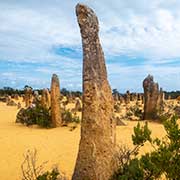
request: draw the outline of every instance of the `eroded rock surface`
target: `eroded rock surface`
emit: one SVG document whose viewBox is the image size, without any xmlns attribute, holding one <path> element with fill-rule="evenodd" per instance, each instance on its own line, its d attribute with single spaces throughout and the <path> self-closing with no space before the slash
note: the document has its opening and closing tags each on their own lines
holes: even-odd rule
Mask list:
<svg viewBox="0 0 180 180">
<path fill-rule="evenodd" d="M 107 75 L 104 56 L 100 43 L 98 35 L 99 29 L 99 25 L 98 20 L 93 10 L 86 6 L 79 3 L 76 7 L 76 13 L 81 32 L 83 48 L 83 106 L 82 115 L 81 134 L 81 138 L 79 146 L 79 150 L 74 173 L 72 180 L 107 180 L 111 176 L 114 171 L 114 159 L 113 159 L 115 144 L 115 123 L 113 120 L 113 99 L 110 86 L 107 79 Z"/>
<path fill-rule="evenodd" d="M 157 114 L 159 109 L 159 100 L 158 102 L 159 94 L 159 88 L 158 83 L 155 83 L 153 79 L 153 76 L 149 75 L 144 79 L 143 83 L 144 93 L 144 114 L 143 119 L 144 119 L 148 120 L 155 119 L 157 118 Z"/>
<path fill-rule="evenodd" d="M 61 116 L 60 105 L 60 88 L 59 79 L 57 75 L 55 74 L 53 74 L 51 82 L 51 118 L 53 127 L 57 127 L 61 126 L 62 122 Z"/>
</svg>

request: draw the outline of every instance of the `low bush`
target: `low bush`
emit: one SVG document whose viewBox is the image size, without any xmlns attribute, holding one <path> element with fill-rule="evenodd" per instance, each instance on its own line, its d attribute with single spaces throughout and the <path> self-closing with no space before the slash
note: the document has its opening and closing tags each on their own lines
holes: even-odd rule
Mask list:
<svg viewBox="0 0 180 180">
<path fill-rule="evenodd" d="M 38 106 L 30 108 L 24 109 L 25 108 L 20 109 L 16 117 L 16 123 L 20 123 L 24 124 L 28 126 L 36 124 L 40 126 L 41 127 L 48 128 L 52 127 L 51 120 L 51 118 L 49 110 L 39 105 Z M 61 113 L 62 120 L 64 125 L 66 125 L 69 123 L 80 123 L 80 119 L 79 118 L 76 114 L 72 114 L 69 110 L 63 110 Z"/>
<path fill-rule="evenodd" d="M 16 121 L 17 123 L 21 123 L 27 125 L 27 126 L 31 125 L 36 124 L 42 127 L 49 128 L 47 127 L 51 127 L 50 114 L 48 110 L 41 106 L 38 106 L 34 107 L 25 109 L 21 108 L 16 117 Z"/>
<path fill-rule="evenodd" d="M 134 134 L 132 138 L 134 146 L 134 149 L 130 150 L 127 150 L 122 153 L 122 151 L 119 151 L 118 161 L 119 167 L 117 171 L 113 174 L 112 180 L 152 180 L 159 179 L 163 175 L 170 180 L 179 180 L 180 178 L 180 148 L 180 130 L 177 123 L 177 117 L 173 115 L 173 117 L 163 122 L 163 124 L 167 134 L 165 138 L 161 139 L 157 138 L 153 139 L 151 137 L 151 132 L 148 128 L 147 122 L 142 128 L 139 123 L 134 129 Z M 139 150 L 148 141 L 153 147 L 154 151 L 145 154 L 139 157 Z"/>
</svg>

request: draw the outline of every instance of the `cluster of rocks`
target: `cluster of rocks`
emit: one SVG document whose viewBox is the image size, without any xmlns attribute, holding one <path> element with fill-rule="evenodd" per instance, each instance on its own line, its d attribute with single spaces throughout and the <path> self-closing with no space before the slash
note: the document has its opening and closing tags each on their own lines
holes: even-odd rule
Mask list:
<svg viewBox="0 0 180 180">
<path fill-rule="evenodd" d="M 128 104 L 131 102 L 135 102 L 140 101 L 143 105 L 143 94 L 141 93 L 130 93 L 130 92 L 128 89 L 125 94 L 121 94 L 117 93 L 113 94 L 114 101 L 120 104 L 125 104 L 123 103 Z"/>
<path fill-rule="evenodd" d="M 165 96 L 162 88 L 159 89 L 159 87 L 158 83 L 155 83 L 152 75 L 148 75 L 144 80 L 143 83 L 144 93 L 130 93 L 130 91 L 127 91 L 125 95 L 120 97 L 124 98 L 124 103 L 121 103 L 119 100 L 120 95 L 116 94 L 114 97 L 115 102 L 114 107 L 115 113 L 119 113 L 123 111 L 123 109 L 126 113 L 127 114 L 122 114 L 119 116 L 123 119 L 134 120 L 146 119 L 147 120 L 155 120 L 159 118 L 163 114 L 165 107 L 165 100 L 164 102 Z M 135 102 L 135 104 L 129 103 L 131 102 Z M 144 106 L 143 108 L 141 107 Z"/>
<path fill-rule="evenodd" d="M 34 108 L 39 105 L 45 109 L 49 110 L 51 115 L 51 122 L 53 127 L 56 127 L 61 126 L 62 122 L 61 118 L 60 101 L 60 88 L 58 76 L 55 74 L 52 75 L 51 85 L 51 89 L 50 93 L 48 89 L 44 89 L 43 88 L 41 98 L 39 95 L 38 91 L 33 91 L 31 87 L 26 87 L 25 89 L 25 93 L 23 97 L 23 101 L 25 102 L 25 107 L 26 109 L 33 108 Z M 25 109 L 22 108 L 19 112 L 17 117 L 16 122 L 22 122 L 23 117 L 23 115 L 25 119 L 26 117 L 24 113 L 25 111 L 26 113 Z M 27 121 L 25 120 L 24 120 L 25 122 Z M 20 104 L 19 107 L 20 109 Z"/>
<path fill-rule="evenodd" d="M 61 111 L 63 111 L 63 113 L 66 113 L 66 105 L 71 102 L 72 104 L 74 101 L 75 105 L 75 108 L 69 110 L 67 108 L 68 114 L 70 110 L 74 115 L 77 112 L 81 112 L 82 110 L 82 103 L 81 98 L 77 98 L 74 96 L 67 96 L 65 99 L 67 100 L 64 100 L 63 96 L 61 96 L 60 89 L 60 85 L 58 76 L 55 74 L 53 74 L 52 77 L 51 81 L 51 85 L 50 90 L 48 89 L 43 89 L 41 95 L 39 95 L 38 91 L 33 91 L 33 89 L 31 87 L 27 86 L 24 91 L 23 100 L 25 104 L 25 109 L 31 108 L 38 107 L 40 106 L 49 111 L 49 113 L 51 116 L 51 123 L 53 127 L 56 127 L 63 126 L 62 114 Z M 15 105 L 17 105 L 19 110 L 21 108 L 21 104 L 19 103 Z M 10 102 L 8 101 L 11 106 L 11 104 L 13 105 L 11 101 Z M 19 118 L 20 116 L 23 113 L 20 113 Z M 19 122 L 19 120 L 16 121 Z"/>
<path fill-rule="evenodd" d="M 19 95 L 17 94 L 16 94 L 9 96 L 10 95 L 5 95 L 1 97 L 0 98 L 0 102 L 6 103 L 7 106 L 17 106 L 18 110 L 19 109 L 21 108 L 21 104 L 22 103 L 18 102 L 19 98 Z"/>
</svg>

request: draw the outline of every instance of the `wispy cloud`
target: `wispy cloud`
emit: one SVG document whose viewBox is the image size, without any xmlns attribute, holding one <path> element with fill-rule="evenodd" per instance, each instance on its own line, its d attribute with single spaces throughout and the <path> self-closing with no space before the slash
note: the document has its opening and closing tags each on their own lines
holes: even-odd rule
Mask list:
<svg viewBox="0 0 180 180">
<path fill-rule="evenodd" d="M 7 0 L 0 2 L 0 7 L 4 10 L 0 12 L 0 72 L 1 78 L 0 82 L 1 86 L 10 85 L 14 87 L 23 87 L 25 83 L 37 87 L 50 86 L 51 73 L 57 73 L 60 77 L 62 86 L 80 90 L 81 86 L 82 59 L 81 40 L 75 14 L 75 5 L 79 2 L 76 0 L 69 1 L 47 0 L 42 1 L 38 0 Z M 113 88 L 117 88 L 123 91 L 126 89 L 137 90 L 141 90 L 141 80 L 149 73 L 153 74 L 158 81 L 167 89 L 180 89 L 179 79 L 179 67 L 178 69 L 180 54 L 180 2 L 173 0 L 114 0 L 113 2 L 109 0 L 100 0 L 96 1 L 88 0 L 83 0 L 82 2 L 92 7 L 98 16 L 100 24 L 100 35 L 107 62 L 110 82 Z"/>
</svg>

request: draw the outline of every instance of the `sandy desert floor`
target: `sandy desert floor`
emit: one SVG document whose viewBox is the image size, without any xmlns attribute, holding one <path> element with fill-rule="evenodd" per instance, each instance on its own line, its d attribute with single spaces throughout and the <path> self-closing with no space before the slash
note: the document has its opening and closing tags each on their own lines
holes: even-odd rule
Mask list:
<svg viewBox="0 0 180 180">
<path fill-rule="evenodd" d="M 64 127 L 52 129 L 40 129 L 36 127 L 26 127 L 22 125 L 15 123 L 16 113 L 18 112 L 17 107 L 7 107 L 4 103 L 0 103 L 0 180 L 20 180 L 22 175 L 21 172 L 21 165 L 24 159 L 23 154 L 28 150 L 37 149 L 38 155 L 38 163 L 40 164 L 45 161 L 48 161 L 45 168 L 50 169 L 53 165 L 57 164 L 60 170 L 62 171 L 70 178 L 72 174 L 78 150 L 78 145 L 80 137 L 80 126 L 71 132 L 69 127 Z M 125 144 L 129 146 L 132 146 L 131 136 L 133 132 L 133 127 L 138 123 L 136 122 L 127 121 L 127 126 L 118 126 L 116 130 L 117 132 L 117 142 L 120 144 Z M 163 126 L 159 124 L 150 122 L 149 126 L 153 133 L 153 136 L 163 137 L 165 133 Z M 150 150 L 150 146 L 147 144 L 142 148 L 142 153 Z"/>
</svg>

